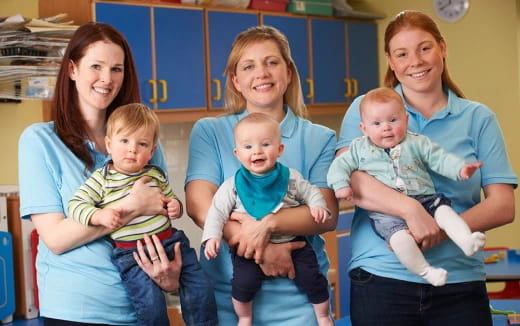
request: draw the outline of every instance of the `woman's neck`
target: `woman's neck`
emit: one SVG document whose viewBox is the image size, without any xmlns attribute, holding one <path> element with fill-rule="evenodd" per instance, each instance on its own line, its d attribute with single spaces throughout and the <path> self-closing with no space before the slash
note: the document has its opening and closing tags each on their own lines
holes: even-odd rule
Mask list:
<svg viewBox="0 0 520 326">
<path fill-rule="evenodd" d="M 99 116 L 97 117 L 88 119 L 86 122 L 88 137 L 95 145 L 97 150 L 103 154 L 107 154 L 105 143 L 105 116 Z"/>
<path fill-rule="evenodd" d="M 259 108 L 255 107 L 251 108 L 252 107 L 248 107 L 247 110 L 249 114 L 254 113 L 263 113 L 268 115 L 275 119 L 276 121 L 280 122 L 285 118 L 286 112 L 284 111 L 283 104 L 281 107 L 271 108 L 267 108 L 263 107 Z"/>
<path fill-rule="evenodd" d="M 409 90 L 403 89 L 403 94 L 407 103 L 416 110 L 423 115 L 426 119 L 430 119 L 436 112 L 443 109 L 447 105 L 448 99 L 448 95 L 443 92 L 442 87 L 439 87 L 439 89 L 435 91 L 423 92 L 416 92 Z"/>
</svg>

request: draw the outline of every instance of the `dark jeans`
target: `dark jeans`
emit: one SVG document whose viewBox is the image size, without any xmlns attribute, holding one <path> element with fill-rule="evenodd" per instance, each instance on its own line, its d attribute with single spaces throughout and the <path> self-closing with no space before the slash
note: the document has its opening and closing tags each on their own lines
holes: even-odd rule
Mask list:
<svg viewBox="0 0 520 326">
<path fill-rule="evenodd" d="M 44 321 L 43 325 L 46 326 L 110 326 L 112 325 L 103 324 L 83 323 L 70 321 L 48 318 L 44 317 Z"/>
<path fill-rule="evenodd" d="M 292 258 L 296 276 L 294 280 L 297 287 L 309 297 L 309 301 L 314 304 L 321 303 L 327 300 L 329 296 L 327 279 L 321 274 L 316 255 L 311 245 L 307 242 L 304 237 L 297 237 L 291 241 L 305 241 L 306 243 L 304 247 L 292 251 Z M 252 301 L 255 295 L 260 288 L 263 280 L 267 277 L 253 259 L 247 259 L 236 255 L 234 251 L 231 251 L 233 264 L 232 297 L 237 300 L 243 302 L 247 302 Z"/>
<path fill-rule="evenodd" d="M 173 248 L 175 243 L 181 242 L 182 268 L 180 278 L 180 287 L 179 292 L 183 319 L 188 326 L 209 326 L 218 325 L 216 305 L 212 284 L 199 264 L 194 249 L 190 248 L 189 241 L 182 230 L 174 230 L 173 236 L 161 242 L 170 260 L 174 258 Z M 161 289 L 137 264 L 132 254 L 136 249 L 124 249 L 115 247 L 113 252 L 112 260 L 119 269 L 124 283 L 137 313 L 138 325 L 149 326 L 169 326 L 165 296 Z"/>
<path fill-rule="evenodd" d="M 350 309 L 352 325 L 357 326 L 449 326 L 453 325 L 460 326 L 492 326 L 492 321 L 486 289 L 485 282 L 479 281 L 450 284 L 438 287 L 427 284 L 409 282 L 377 276 L 367 272 L 360 268 L 356 268 L 349 272 L 351 283 L 351 304 Z"/>
</svg>

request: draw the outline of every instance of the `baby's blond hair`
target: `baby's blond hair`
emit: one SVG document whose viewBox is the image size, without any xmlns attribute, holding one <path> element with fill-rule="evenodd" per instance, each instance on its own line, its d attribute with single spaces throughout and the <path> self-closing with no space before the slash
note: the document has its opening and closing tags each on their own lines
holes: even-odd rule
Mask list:
<svg viewBox="0 0 520 326">
<path fill-rule="evenodd" d="M 150 131 L 154 133 L 153 140 L 154 144 L 156 144 L 159 138 L 160 124 L 159 120 L 155 113 L 148 107 L 140 103 L 133 103 L 121 106 L 115 109 L 108 119 L 106 125 L 106 135 L 110 137 L 116 134 L 123 132 L 130 134 L 141 128 L 144 128 L 148 131 Z"/>
<path fill-rule="evenodd" d="M 246 124 L 257 124 L 266 123 L 272 125 L 275 129 L 278 134 L 278 137 L 280 137 L 280 126 L 277 120 L 270 116 L 266 114 L 257 112 L 258 113 L 253 113 L 249 114 L 243 118 L 235 125 L 234 130 L 235 135 L 236 137 L 236 132 L 238 128 Z"/>
</svg>

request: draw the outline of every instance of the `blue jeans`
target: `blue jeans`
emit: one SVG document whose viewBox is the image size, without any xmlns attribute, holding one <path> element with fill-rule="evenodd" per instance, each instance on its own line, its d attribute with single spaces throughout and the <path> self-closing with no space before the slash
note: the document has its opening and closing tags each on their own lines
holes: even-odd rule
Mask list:
<svg viewBox="0 0 520 326">
<path fill-rule="evenodd" d="M 352 326 L 448 326 L 452 325 L 463 326 L 492 326 L 492 322 L 485 282 L 479 281 L 447 284 L 438 288 L 428 284 L 416 283 L 381 277 L 369 273 L 360 268 L 354 268 L 349 274 L 351 281 L 351 303 L 350 307 Z"/>
<path fill-rule="evenodd" d="M 401 230 L 407 230 L 409 225 L 400 217 L 385 214 L 373 211 L 368 211 L 368 214 L 371 219 L 371 223 L 377 234 L 381 237 L 388 243 L 392 235 Z M 433 217 L 435 216 L 435 210 L 442 205 L 446 205 L 451 207 L 451 201 L 441 193 L 435 193 L 437 194 L 411 196 L 420 202 L 428 213 Z"/>
<path fill-rule="evenodd" d="M 173 229 L 173 235 L 162 242 L 166 253 L 171 261 L 174 257 L 174 243 L 181 242 L 182 267 L 180 278 L 180 287 L 179 292 L 183 319 L 188 326 L 209 326 L 218 325 L 216 304 L 212 284 L 199 264 L 195 251 L 190 246 L 189 241 L 183 231 Z M 162 290 L 137 264 L 132 254 L 136 249 L 124 249 L 115 247 L 112 256 L 112 261 L 119 269 L 124 283 L 136 311 L 138 325 L 149 326 L 169 326 L 167 312 L 166 301 Z"/>
</svg>

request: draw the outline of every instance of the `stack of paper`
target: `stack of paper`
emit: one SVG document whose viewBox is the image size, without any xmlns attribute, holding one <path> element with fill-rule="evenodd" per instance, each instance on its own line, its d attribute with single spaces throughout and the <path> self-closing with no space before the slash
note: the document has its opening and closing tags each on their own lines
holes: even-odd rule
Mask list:
<svg viewBox="0 0 520 326">
<path fill-rule="evenodd" d="M 51 17 L 27 19 L 20 15 L 16 15 L 5 18 L 0 18 L 0 98 L 17 99 L 52 99 L 56 78 L 65 49 L 71 36 L 78 27 L 71 21 L 62 21 L 67 17 L 66 13 Z"/>
</svg>

